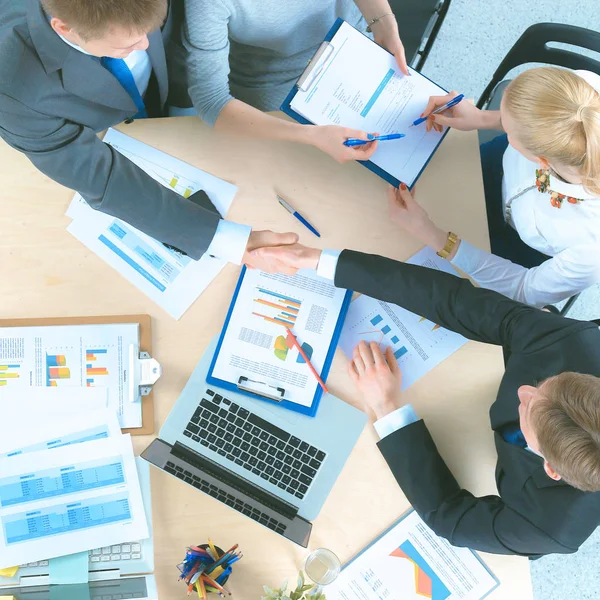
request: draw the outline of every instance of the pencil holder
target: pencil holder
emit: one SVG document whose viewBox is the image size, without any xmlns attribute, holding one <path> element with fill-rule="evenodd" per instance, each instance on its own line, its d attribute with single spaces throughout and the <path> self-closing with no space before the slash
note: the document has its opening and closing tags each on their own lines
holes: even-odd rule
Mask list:
<svg viewBox="0 0 600 600">
<path fill-rule="evenodd" d="M 237 544 L 225 552 L 220 548 L 210 542 L 188 547 L 184 561 L 176 566 L 181 573 L 180 580 L 184 581 L 188 588 L 188 595 L 195 591 L 200 598 L 206 599 L 209 593 L 215 593 L 223 597 L 231 594 L 224 587 L 232 572 L 232 565 L 242 557 L 242 553 L 236 552 Z"/>
</svg>

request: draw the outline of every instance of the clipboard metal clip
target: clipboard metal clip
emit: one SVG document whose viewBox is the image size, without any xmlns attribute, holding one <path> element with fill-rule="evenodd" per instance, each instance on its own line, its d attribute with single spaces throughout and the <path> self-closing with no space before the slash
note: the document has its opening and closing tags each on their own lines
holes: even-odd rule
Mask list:
<svg viewBox="0 0 600 600">
<path fill-rule="evenodd" d="M 133 344 L 129 346 L 129 373 L 130 377 L 129 381 L 130 401 L 135 402 L 139 400 L 142 396 L 146 396 L 151 392 L 153 384 L 159 379 L 162 373 L 162 366 L 146 352 L 140 351 L 138 346 Z"/>
<path fill-rule="evenodd" d="M 300 91 L 306 92 L 312 87 L 318 76 L 323 70 L 328 61 L 332 56 L 334 48 L 330 41 L 324 41 L 321 44 L 315 54 L 309 61 L 305 69 L 297 81 L 296 86 Z"/>
<path fill-rule="evenodd" d="M 278 402 L 284 401 L 285 390 L 284 388 L 273 386 L 267 383 L 249 379 L 248 377 L 241 376 L 238 381 L 237 386 L 239 390 L 245 391 Z"/>
</svg>

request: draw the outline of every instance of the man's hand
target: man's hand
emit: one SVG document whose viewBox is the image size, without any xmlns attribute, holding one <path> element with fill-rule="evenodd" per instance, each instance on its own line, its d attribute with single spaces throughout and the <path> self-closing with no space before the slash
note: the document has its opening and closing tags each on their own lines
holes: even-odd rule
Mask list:
<svg viewBox="0 0 600 600">
<path fill-rule="evenodd" d="M 250 253 L 250 260 L 255 261 L 260 263 L 264 262 L 268 264 L 275 263 L 295 273 L 297 270 L 306 268 L 316 270 L 318 266 L 321 254 L 321 250 L 304 246 L 298 243 L 289 245 L 266 246 L 255 250 Z"/>
<path fill-rule="evenodd" d="M 384 355 L 377 343 L 373 342 L 368 344 L 362 340 L 355 348 L 352 360 L 349 365 L 349 375 L 361 393 L 366 406 L 374 412 L 377 420 L 399 408 L 405 404 L 402 398 L 401 389 L 402 375 L 391 347 L 387 348 Z"/>
<path fill-rule="evenodd" d="M 250 235 L 246 249 L 242 261 L 248 268 L 255 268 L 268 273 L 282 273 L 288 275 L 294 275 L 298 269 L 290 265 L 286 265 L 278 259 L 276 254 L 261 255 L 259 252 L 268 248 L 274 249 L 288 245 L 296 244 L 299 238 L 297 234 L 291 232 L 283 233 L 275 233 L 271 231 L 266 230 L 262 231 L 252 231 Z"/>
<path fill-rule="evenodd" d="M 399 35 L 398 26 L 395 16 L 389 15 L 382 18 L 371 26 L 375 42 L 390 52 L 395 58 L 399 68 L 405 75 L 409 75 L 409 72 L 405 55 L 405 51 Z"/>
<path fill-rule="evenodd" d="M 344 145 L 344 142 L 349 139 L 359 139 L 368 141 L 370 136 L 377 135 L 367 133 L 359 130 L 332 125 L 325 126 L 314 126 L 306 130 L 309 134 L 309 139 L 312 144 L 326 153 L 340 163 L 344 163 L 355 160 L 365 161 L 370 159 L 377 149 L 378 142 L 370 142 L 364 145 L 349 147 Z"/>
</svg>

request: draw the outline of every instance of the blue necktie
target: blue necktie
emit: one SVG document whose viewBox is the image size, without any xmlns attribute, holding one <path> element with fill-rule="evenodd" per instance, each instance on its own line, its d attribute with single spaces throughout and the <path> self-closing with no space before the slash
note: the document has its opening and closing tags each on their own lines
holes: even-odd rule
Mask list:
<svg viewBox="0 0 600 600">
<path fill-rule="evenodd" d="M 131 71 L 124 60 L 115 58 L 103 57 L 101 61 L 102 66 L 108 70 L 112 74 L 113 74 L 135 103 L 138 109 L 138 113 L 132 118 L 148 118 L 144 101 L 135 83 L 135 80 Z"/>
<path fill-rule="evenodd" d="M 510 444 L 517 445 L 523 448 L 527 448 L 527 444 L 519 425 L 518 421 L 517 423 L 511 423 L 502 428 L 501 433 L 504 440 Z"/>
</svg>

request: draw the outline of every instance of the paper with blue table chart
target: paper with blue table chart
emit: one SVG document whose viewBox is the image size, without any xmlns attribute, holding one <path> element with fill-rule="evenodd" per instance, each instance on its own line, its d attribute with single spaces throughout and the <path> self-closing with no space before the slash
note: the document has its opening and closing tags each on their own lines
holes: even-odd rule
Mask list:
<svg viewBox="0 0 600 600">
<path fill-rule="evenodd" d="M 224 267 L 225 262 L 205 254 L 200 260 L 196 261 L 166 246 L 123 221 L 90 208 L 80 195 L 76 194 L 67 212 L 73 220 L 67 230 L 148 296 L 174 318 L 179 319 Z M 103 140 L 135 163 L 158 182 L 187 198 L 198 190 L 205 191 L 221 215 L 225 216 L 237 191 L 237 187 L 113 129 L 109 129 Z"/>
<path fill-rule="evenodd" d="M 122 428 L 142 427 L 142 405 L 140 399 L 130 400 L 128 386 L 124 384 L 130 379 L 129 346 L 139 347 L 139 323 L 115 324 L 27 327 L 10 327 L 0 328 L 0 388 L 23 389 L 31 386 L 64 388 L 77 387 L 100 387 L 108 390 L 108 406 L 117 413 Z"/>
<path fill-rule="evenodd" d="M 44 452 L 26 453 L 14 457 L 0 458 L 0 568 L 37 561 L 148 537 L 148 530 L 130 436 L 122 436 L 78 443 L 76 453 L 70 445 Z"/>
<path fill-rule="evenodd" d="M 318 384 L 297 349 L 287 344 L 285 326 L 293 331 L 318 374 L 322 372 L 340 314 L 346 291 L 335 287 L 331 282 L 307 270 L 301 270 L 295 276 L 273 275 L 254 269 L 246 270 L 212 374 L 215 378 L 237 384 L 242 375 L 286 390 L 283 399 L 304 406 L 311 407 Z"/>
<path fill-rule="evenodd" d="M 411 511 L 394 525 L 370 546 L 344 567 L 340 575 L 326 590 L 328 600 L 480 600 L 486 596 L 500 584 L 485 565 L 472 550 L 451 546 L 447 540 L 439 537 L 426 525 L 415 511 Z"/>
<path fill-rule="evenodd" d="M 435 131 L 426 132 L 425 124 L 409 128 L 411 123 L 419 117 L 432 95 L 446 95 L 445 90 L 412 69 L 410 77 L 401 74 L 394 57 L 350 25 L 344 21 L 332 39 L 330 48 L 312 70 L 304 90 L 298 90 L 291 103 L 292 109 L 316 125 L 338 125 L 381 134 L 402 133 L 407 136 L 398 140 L 381 142 L 376 152 L 370 160 L 376 165 L 397 179 L 411 186 L 435 150 L 443 134 Z"/>
<path fill-rule="evenodd" d="M 402 372 L 402 389 L 406 389 L 416 381 L 464 345 L 468 340 L 460 334 L 448 330 L 422 316 L 395 305 L 363 295 L 351 302 L 340 338 L 340 345 L 349 359 L 356 345 L 362 340 L 369 342 L 374 341 L 380 344 L 382 348 L 391 347 Z M 406 262 L 457 275 L 448 261 L 441 258 L 429 247 L 425 247 Z"/>
</svg>

